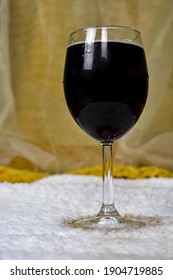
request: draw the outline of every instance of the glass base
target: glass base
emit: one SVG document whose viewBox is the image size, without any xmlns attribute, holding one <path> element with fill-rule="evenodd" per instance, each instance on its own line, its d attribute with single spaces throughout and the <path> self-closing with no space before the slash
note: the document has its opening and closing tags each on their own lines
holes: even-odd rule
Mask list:
<svg viewBox="0 0 173 280">
<path fill-rule="evenodd" d="M 130 219 L 116 214 L 117 215 L 103 215 L 97 214 L 99 215 L 91 216 L 77 220 L 72 221 L 69 223 L 68 224 L 76 228 L 89 229 L 94 229 L 115 230 L 124 230 L 136 229 L 146 225 L 143 221 Z"/>
</svg>

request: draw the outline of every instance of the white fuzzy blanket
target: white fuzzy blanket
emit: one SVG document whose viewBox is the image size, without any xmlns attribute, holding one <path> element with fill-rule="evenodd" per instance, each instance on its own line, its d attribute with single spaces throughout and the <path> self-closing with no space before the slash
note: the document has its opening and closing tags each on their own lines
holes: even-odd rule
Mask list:
<svg viewBox="0 0 173 280">
<path fill-rule="evenodd" d="M 121 214 L 129 213 L 133 215 L 159 217 L 160 223 L 151 226 L 147 226 L 131 231 L 121 231 L 85 230 L 70 227 L 64 222 L 74 218 L 89 214 L 96 214 L 100 208 L 101 192 L 102 194 L 101 178 L 90 176 L 66 175 L 54 175 L 30 184 L 24 184 L 20 183 L 16 184 L 4 183 L 0 183 L 0 259 L 91 259 L 173 259 L 173 179 L 155 179 L 135 180 L 117 179 L 114 181 L 115 187 L 115 196 L 116 206 Z"/>
</svg>

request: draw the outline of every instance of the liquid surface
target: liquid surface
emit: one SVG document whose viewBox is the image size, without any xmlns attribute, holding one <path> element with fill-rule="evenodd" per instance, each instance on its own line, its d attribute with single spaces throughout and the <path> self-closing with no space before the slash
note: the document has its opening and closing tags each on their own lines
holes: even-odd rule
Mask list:
<svg viewBox="0 0 173 280">
<path fill-rule="evenodd" d="M 146 102 L 148 89 L 148 80 L 147 67 L 143 48 L 138 45 L 116 41 L 103 42 L 97 41 L 95 42 L 86 44 L 83 42 L 76 44 L 70 45 L 67 50 L 64 77 L 64 89 L 66 101 L 70 111 L 73 117 L 78 124 L 84 131 L 95 139 L 101 142 L 113 142 L 118 138 L 122 136 L 134 126 L 142 112 Z"/>
</svg>

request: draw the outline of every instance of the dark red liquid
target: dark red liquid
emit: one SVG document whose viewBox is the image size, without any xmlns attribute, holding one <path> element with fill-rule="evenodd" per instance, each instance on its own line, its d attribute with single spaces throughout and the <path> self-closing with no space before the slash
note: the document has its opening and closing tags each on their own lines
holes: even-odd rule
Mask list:
<svg viewBox="0 0 173 280">
<path fill-rule="evenodd" d="M 73 117 L 81 128 L 92 137 L 102 142 L 112 142 L 126 133 L 129 129 L 133 127 L 141 114 L 146 101 L 148 89 L 148 78 L 146 61 L 143 48 L 137 45 L 114 41 L 103 42 L 97 41 L 91 44 L 80 43 L 69 46 L 67 51 L 64 75 L 64 88 L 67 105 Z"/>
</svg>

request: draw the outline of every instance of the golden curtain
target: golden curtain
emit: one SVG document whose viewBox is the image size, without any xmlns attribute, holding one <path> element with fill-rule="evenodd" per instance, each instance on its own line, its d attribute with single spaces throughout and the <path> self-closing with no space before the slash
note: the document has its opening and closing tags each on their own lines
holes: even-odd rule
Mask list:
<svg viewBox="0 0 173 280">
<path fill-rule="evenodd" d="M 63 71 L 65 54 L 69 33 L 79 27 L 95 25 L 126 25 L 139 29 L 142 33 L 148 64 L 150 79 L 150 85 L 148 102 L 141 118 L 133 130 L 114 144 L 114 164 L 155 165 L 173 170 L 173 78 L 173 35 L 173 0 L 167 0 L 120 0 L 64 0 L 0 0 L 0 165 L 9 165 L 19 167 L 58 172 L 101 163 L 101 153 L 98 143 L 85 134 L 75 123 L 69 113 L 65 103 L 63 92 Z"/>
</svg>

